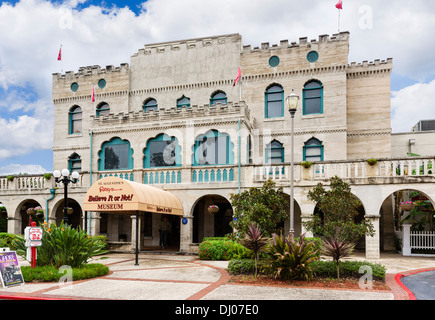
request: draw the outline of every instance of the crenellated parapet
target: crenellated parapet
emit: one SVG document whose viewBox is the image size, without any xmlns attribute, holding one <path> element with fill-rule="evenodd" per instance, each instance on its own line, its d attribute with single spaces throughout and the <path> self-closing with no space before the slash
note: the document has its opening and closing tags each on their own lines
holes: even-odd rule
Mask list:
<svg viewBox="0 0 435 320">
<path fill-rule="evenodd" d="M 272 50 L 277 50 L 299 48 L 306 48 L 315 45 L 327 43 L 330 44 L 335 44 L 343 41 L 348 42 L 350 33 L 348 32 L 341 32 L 330 36 L 326 34 L 324 35 L 320 35 L 318 39 L 314 39 L 309 42 L 307 37 L 303 37 L 299 38 L 299 42 L 291 42 L 290 45 L 288 40 L 281 40 L 279 45 L 275 44 L 271 45 L 269 42 L 262 43 L 260 47 L 256 47 L 252 48 L 251 45 L 243 45 L 243 54 L 255 53 L 260 52 L 268 52 Z"/>
<path fill-rule="evenodd" d="M 145 112 L 144 110 L 132 111 L 127 113 L 121 112 L 116 114 L 112 113 L 106 116 L 100 116 L 92 115 L 90 116 L 93 127 L 108 127 L 112 125 L 123 124 L 148 123 L 155 126 L 158 123 L 166 122 L 170 121 L 174 123 L 181 120 L 193 121 L 194 122 L 201 120 L 211 121 L 218 118 L 223 121 L 230 119 L 244 119 L 246 123 L 250 121 L 250 110 L 244 101 L 235 103 L 231 102 L 224 104 L 218 103 L 212 106 L 208 105 L 193 105 L 187 108 L 185 106 L 181 108 L 173 107 L 165 108 L 161 107 L 157 110 L 152 110 Z"/>
<path fill-rule="evenodd" d="M 67 71 L 63 74 L 59 73 L 53 73 L 53 82 L 63 80 L 79 80 L 85 78 L 85 77 L 100 76 L 113 73 L 128 73 L 129 67 L 129 63 L 123 63 L 118 67 L 114 67 L 113 65 L 109 65 L 102 69 L 99 65 L 80 67 L 78 72 L 71 71 Z"/>
<path fill-rule="evenodd" d="M 229 34 L 227 35 L 222 35 L 204 38 L 200 38 L 177 41 L 163 42 L 162 43 L 146 44 L 143 48 L 138 50 L 132 57 L 137 57 L 143 55 L 150 55 L 163 54 L 171 52 L 175 52 L 198 49 L 229 44 L 227 43 L 240 42 L 242 37 L 238 34 Z"/>
<path fill-rule="evenodd" d="M 382 76 L 389 76 L 392 70 L 393 64 L 393 58 L 388 58 L 387 60 L 383 60 L 377 59 L 371 62 L 367 61 L 363 61 L 362 63 L 351 62 L 348 66 L 347 71 L 347 78 L 350 79 L 371 77 Z"/>
</svg>

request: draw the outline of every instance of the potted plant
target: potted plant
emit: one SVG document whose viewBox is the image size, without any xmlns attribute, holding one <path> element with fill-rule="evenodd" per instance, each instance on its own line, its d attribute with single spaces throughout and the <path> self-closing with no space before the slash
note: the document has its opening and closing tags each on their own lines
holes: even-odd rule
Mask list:
<svg viewBox="0 0 435 320">
<path fill-rule="evenodd" d="M 69 207 L 65 208 L 67 209 L 67 214 L 69 215 L 73 214 L 73 208 Z"/>
<path fill-rule="evenodd" d="M 36 214 L 36 212 L 35 208 L 28 208 L 26 211 L 28 215 L 32 215 Z"/>
<path fill-rule="evenodd" d="M 370 166 L 372 166 L 376 165 L 378 161 L 376 160 L 378 159 L 371 158 L 373 159 L 368 159 L 367 162 Z"/>
<path fill-rule="evenodd" d="M 407 202 L 403 202 L 399 204 L 400 208 L 404 211 L 410 211 L 414 208 L 415 204 L 411 201 L 405 201 Z"/>
<path fill-rule="evenodd" d="M 212 214 L 215 214 L 219 212 L 219 207 L 213 204 L 213 205 L 208 206 L 208 212 Z"/>
<path fill-rule="evenodd" d="M 307 169 L 311 167 L 312 163 L 308 161 L 303 161 L 305 162 L 301 162 L 301 164 L 303 167 Z"/>
</svg>

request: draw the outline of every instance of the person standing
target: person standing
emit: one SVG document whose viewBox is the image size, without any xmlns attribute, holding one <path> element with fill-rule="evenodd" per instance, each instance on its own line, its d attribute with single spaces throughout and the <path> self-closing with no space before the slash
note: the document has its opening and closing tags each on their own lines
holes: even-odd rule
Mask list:
<svg viewBox="0 0 435 320">
<path fill-rule="evenodd" d="M 166 248 L 168 244 L 168 240 L 169 234 L 171 228 L 171 224 L 170 223 L 167 219 L 167 217 L 164 217 L 163 220 L 160 225 L 160 247 Z"/>
</svg>

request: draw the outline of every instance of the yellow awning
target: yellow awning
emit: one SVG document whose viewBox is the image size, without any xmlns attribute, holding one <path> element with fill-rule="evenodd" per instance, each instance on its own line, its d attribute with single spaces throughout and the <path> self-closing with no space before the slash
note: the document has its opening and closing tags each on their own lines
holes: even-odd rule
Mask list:
<svg viewBox="0 0 435 320">
<path fill-rule="evenodd" d="M 126 180 L 116 177 L 106 177 L 95 182 L 89 189 L 85 197 L 83 205 L 84 211 L 102 212 L 131 213 L 137 211 L 176 215 L 183 216 L 183 209 L 181 203 L 177 197 L 171 193 L 152 186 L 138 183 Z"/>
</svg>

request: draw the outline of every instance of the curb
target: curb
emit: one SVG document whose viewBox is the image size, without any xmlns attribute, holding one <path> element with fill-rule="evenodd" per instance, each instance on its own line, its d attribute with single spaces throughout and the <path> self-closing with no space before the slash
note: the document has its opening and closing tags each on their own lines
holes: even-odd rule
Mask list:
<svg viewBox="0 0 435 320">
<path fill-rule="evenodd" d="M 405 275 L 401 273 L 395 275 L 394 279 L 399 286 L 407 293 L 409 300 L 416 300 L 415 295 L 401 282 L 401 278 L 405 277 Z"/>
<path fill-rule="evenodd" d="M 435 270 L 435 268 L 429 268 L 427 269 L 419 269 L 412 271 L 408 271 L 403 273 L 399 273 L 395 275 L 394 279 L 399 286 L 407 293 L 409 300 L 417 300 L 415 296 L 410 289 L 405 286 L 402 282 L 401 279 L 404 277 L 416 274 Z"/>
</svg>

